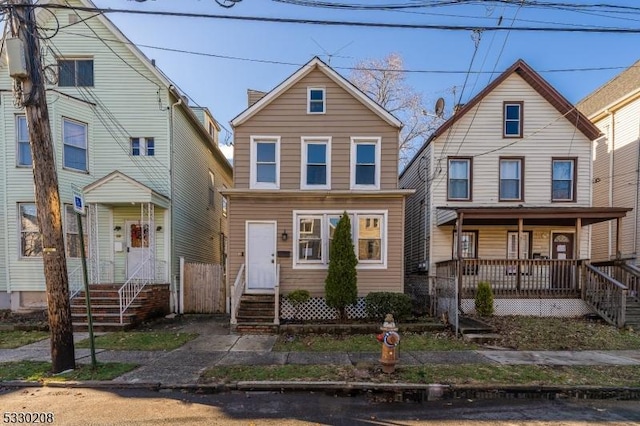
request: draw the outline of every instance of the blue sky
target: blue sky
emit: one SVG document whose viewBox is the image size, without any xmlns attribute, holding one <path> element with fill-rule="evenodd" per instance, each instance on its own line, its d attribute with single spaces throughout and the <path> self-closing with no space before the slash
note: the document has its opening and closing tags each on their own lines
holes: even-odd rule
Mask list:
<svg viewBox="0 0 640 426">
<path fill-rule="evenodd" d="M 448 73 L 416 72 L 406 74 L 408 83 L 424 95 L 426 105 L 432 105 L 438 97 L 444 97 L 448 108 L 452 106 L 459 98 L 463 86 L 462 103 L 484 87 L 494 77 L 518 59 L 523 58 L 571 102 L 577 102 L 640 58 L 640 33 L 626 34 L 498 31 L 483 31 L 474 58 L 475 44 L 470 31 L 368 28 L 359 27 L 253 22 L 213 19 L 109 13 L 108 17 L 136 44 L 204 53 L 218 57 L 172 52 L 145 47 L 140 48 L 185 92 L 199 105 L 208 107 L 220 123 L 228 129 L 230 120 L 246 108 L 246 89 L 270 90 L 316 54 L 347 77 L 355 63 L 366 58 L 381 58 L 395 51 L 404 58 L 405 69 L 417 71 L 453 71 Z M 212 0 L 153 0 L 142 2 L 127 0 L 93 0 L 98 7 L 215 14 L 344 21 L 481 26 L 497 26 L 501 16 L 501 27 L 520 26 L 593 26 L 640 29 L 640 9 L 614 13 L 591 9 L 567 10 L 556 7 L 537 8 L 530 6 L 519 7 L 492 2 L 391 11 L 340 10 L 285 4 L 269 0 L 243 0 L 231 9 L 222 8 Z M 341 0 L 350 4 L 437 3 L 433 0 Z M 636 3 L 626 0 L 565 0 L 565 3 L 584 5 L 599 3 L 630 6 Z M 561 70 L 611 67 L 619 69 L 554 72 L 548 70 Z M 470 67 L 477 73 L 465 74 Z M 245 59 L 229 59 L 223 56 Z"/>
</svg>

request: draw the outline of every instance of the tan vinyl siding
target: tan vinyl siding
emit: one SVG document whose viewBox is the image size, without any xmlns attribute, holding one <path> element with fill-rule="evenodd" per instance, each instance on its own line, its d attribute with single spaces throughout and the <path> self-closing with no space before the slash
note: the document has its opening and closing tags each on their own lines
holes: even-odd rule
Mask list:
<svg viewBox="0 0 640 426">
<path fill-rule="evenodd" d="M 358 269 L 358 295 L 363 296 L 373 291 L 381 291 L 402 292 L 403 288 L 402 246 L 403 234 L 402 224 L 403 218 L 403 198 L 384 199 L 329 199 L 307 198 L 301 199 L 279 198 L 261 198 L 257 196 L 252 199 L 231 198 L 230 207 L 231 227 L 230 232 L 234 237 L 230 240 L 229 255 L 229 277 L 231 284 L 235 280 L 241 264 L 245 263 L 245 224 L 247 220 L 277 220 L 277 251 L 290 251 L 291 257 L 278 257 L 281 270 L 280 292 L 284 294 L 302 288 L 309 290 L 313 296 L 324 297 L 324 282 L 327 270 L 293 269 L 295 238 L 293 234 L 293 210 L 324 211 L 337 211 L 352 210 L 361 212 L 388 210 L 387 227 L 387 269 Z M 286 230 L 290 238 L 283 242 L 280 236 Z"/>
<path fill-rule="evenodd" d="M 577 157 L 577 188 L 576 201 L 570 204 L 574 206 L 590 206 L 591 170 L 591 142 L 541 96 L 516 74 L 512 74 L 468 113 L 455 123 L 451 129 L 434 141 L 434 160 L 442 165 L 440 173 L 436 173 L 432 186 L 435 206 L 454 205 L 492 205 L 557 206 L 564 203 L 551 203 L 551 174 L 553 157 Z M 473 156 L 473 175 L 472 202 L 447 202 L 447 160 L 448 156 Z M 501 156 L 524 157 L 524 201 L 499 202 L 499 160 Z M 524 138 L 502 138 L 503 116 L 503 102 L 507 101 L 523 101 L 523 114 Z"/>
<path fill-rule="evenodd" d="M 280 189 L 291 190 L 300 188 L 301 160 L 301 136 L 331 136 L 331 189 L 350 189 L 350 177 L 351 137 L 358 136 L 381 137 L 381 189 L 397 189 L 397 166 L 398 130 L 387 124 L 376 114 L 318 70 L 314 70 L 274 100 L 245 123 L 235 128 L 234 145 L 234 175 L 235 188 L 248 188 L 250 177 L 250 136 L 280 136 Z M 307 114 L 307 87 L 326 88 L 326 114 Z"/>
<path fill-rule="evenodd" d="M 219 191 L 223 186 L 231 187 L 232 177 L 213 156 L 204 137 L 191 126 L 188 118 L 181 109 L 176 109 L 174 121 L 174 137 L 175 155 L 174 159 L 175 181 L 173 203 L 174 201 L 174 240 L 175 256 L 173 268 L 177 272 L 178 264 L 178 257 L 184 257 L 186 261 L 220 264 L 222 260 L 221 251 L 221 234 L 228 235 L 228 219 L 222 216 L 222 196 Z M 215 188 L 213 207 L 208 206 L 209 170 L 213 171 Z"/>
<path fill-rule="evenodd" d="M 429 265 L 430 234 L 429 230 L 430 224 L 430 202 L 427 182 L 431 172 L 431 157 L 432 145 L 428 144 L 416 157 L 402 173 L 399 184 L 402 189 L 416 189 L 415 193 L 407 197 L 405 212 L 405 236 L 404 240 L 405 256 L 405 273 L 409 274 L 425 270 Z"/>
</svg>

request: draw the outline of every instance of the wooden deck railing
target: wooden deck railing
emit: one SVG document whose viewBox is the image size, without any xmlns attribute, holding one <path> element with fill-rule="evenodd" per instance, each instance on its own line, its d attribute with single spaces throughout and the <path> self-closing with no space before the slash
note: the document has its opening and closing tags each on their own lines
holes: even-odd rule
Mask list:
<svg viewBox="0 0 640 426">
<path fill-rule="evenodd" d="M 585 270 L 585 281 L 583 293 L 583 299 L 593 307 L 605 320 L 618 327 L 623 327 L 625 323 L 626 305 L 627 287 L 622 283 L 593 265 L 586 265 Z"/>
<path fill-rule="evenodd" d="M 457 277 L 459 272 L 458 262 L 461 262 L 461 298 L 474 298 L 478 282 L 485 281 L 490 282 L 495 297 L 515 297 L 522 298 L 545 297 L 559 297 L 580 296 L 582 260 L 529 259 L 523 260 L 499 259 L 464 259 L 459 261 L 455 260 L 436 263 L 436 277 Z"/>
</svg>

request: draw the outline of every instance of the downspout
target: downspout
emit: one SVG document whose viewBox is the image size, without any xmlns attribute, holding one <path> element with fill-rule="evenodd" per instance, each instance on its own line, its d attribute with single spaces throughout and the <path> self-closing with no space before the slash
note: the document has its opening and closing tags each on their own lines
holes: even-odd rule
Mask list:
<svg viewBox="0 0 640 426">
<path fill-rule="evenodd" d="M 174 286 L 174 312 L 178 312 L 179 308 L 178 303 L 176 278 L 176 274 L 174 270 L 174 263 L 173 258 L 175 251 L 175 224 L 174 199 L 175 193 L 174 189 L 175 185 L 174 182 L 175 178 L 174 167 L 174 108 L 182 104 L 182 98 L 176 93 L 178 100 L 170 106 L 170 121 L 169 138 L 170 160 L 170 236 L 169 273 Z M 175 88 L 171 85 L 168 91 L 172 92 Z"/>
<path fill-rule="evenodd" d="M 615 117 L 613 112 L 608 111 L 611 118 L 611 123 L 609 129 L 610 152 L 609 159 L 609 207 L 613 206 L 614 173 L 614 166 L 615 144 Z M 608 253 L 608 258 L 611 259 L 612 231 L 612 224 L 609 220 Z"/>
</svg>

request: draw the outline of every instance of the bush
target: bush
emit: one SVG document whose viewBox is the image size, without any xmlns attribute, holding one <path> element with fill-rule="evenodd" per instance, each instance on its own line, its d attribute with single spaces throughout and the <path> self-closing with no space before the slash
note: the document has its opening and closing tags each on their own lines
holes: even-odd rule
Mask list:
<svg viewBox="0 0 640 426">
<path fill-rule="evenodd" d="M 351 226 L 349 216 L 344 212 L 336 227 L 330 250 L 330 258 L 327 276 L 325 280 L 325 296 L 327 305 L 336 309 L 340 320 L 346 319 L 346 307 L 357 302 L 357 275 L 356 266 L 358 262 L 356 257 L 353 243 L 351 235 Z"/>
<path fill-rule="evenodd" d="M 477 292 L 475 298 L 475 305 L 476 313 L 480 316 L 491 316 L 494 312 L 494 296 L 491 287 L 490 283 L 486 281 L 482 281 L 478 283 L 478 287 Z"/>
<path fill-rule="evenodd" d="M 297 319 L 299 312 L 300 305 L 304 304 L 310 299 L 310 295 L 309 291 L 302 289 L 291 291 L 286 297 L 290 304 L 294 307 L 295 311 L 294 315 L 294 319 Z"/>
<path fill-rule="evenodd" d="M 380 321 L 384 320 L 386 314 L 391 313 L 396 321 L 403 321 L 411 317 L 412 304 L 410 296 L 402 293 L 380 292 L 373 292 L 368 294 L 365 298 L 367 316 L 371 319 Z"/>
</svg>

